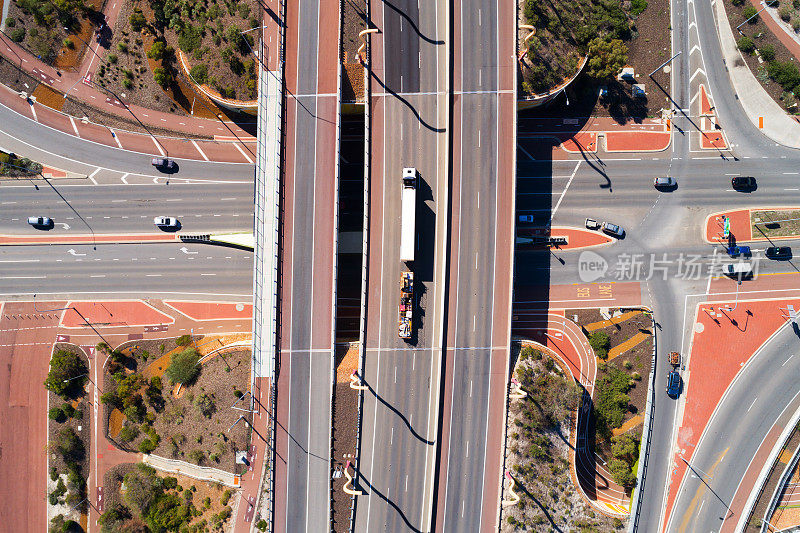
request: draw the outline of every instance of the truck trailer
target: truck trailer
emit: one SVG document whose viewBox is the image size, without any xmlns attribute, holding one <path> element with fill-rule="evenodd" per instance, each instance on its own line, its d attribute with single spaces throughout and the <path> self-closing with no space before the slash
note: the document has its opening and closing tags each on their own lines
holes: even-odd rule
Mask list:
<svg viewBox="0 0 800 533">
<path fill-rule="evenodd" d="M 400 256 L 401 261 L 410 262 L 414 261 L 416 234 L 415 228 L 416 208 L 417 172 L 415 168 L 404 168 L 402 179 L 402 207 L 401 230 Z"/>
</svg>

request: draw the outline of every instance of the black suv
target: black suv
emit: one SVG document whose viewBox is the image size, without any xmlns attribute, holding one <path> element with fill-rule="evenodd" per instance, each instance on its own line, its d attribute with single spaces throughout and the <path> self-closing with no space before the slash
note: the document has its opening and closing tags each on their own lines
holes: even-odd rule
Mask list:
<svg viewBox="0 0 800 533">
<path fill-rule="evenodd" d="M 738 190 L 754 190 L 756 187 L 756 179 L 751 176 L 739 176 L 731 178 L 731 182 L 733 189 Z"/>
<path fill-rule="evenodd" d="M 792 255 L 792 251 L 790 247 L 784 246 L 780 247 L 776 246 L 768 247 L 765 252 L 766 257 L 771 259 L 782 260 L 791 259 Z"/>
</svg>

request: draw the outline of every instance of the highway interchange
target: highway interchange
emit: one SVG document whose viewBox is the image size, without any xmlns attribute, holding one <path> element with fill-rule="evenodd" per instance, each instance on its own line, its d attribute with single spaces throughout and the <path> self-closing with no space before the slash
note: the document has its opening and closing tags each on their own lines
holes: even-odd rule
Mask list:
<svg viewBox="0 0 800 533">
<path fill-rule="evenodd" d="M 514 96 L 497 43 L 503 30 L 499 21 L 507 2 L 457 1 L 453 14 L 440 3 L 371 2 L 373 22 L 382 31 L 371 40 L 372 117 L 368 224 L 371 242 L 365 253 L 371 280 L 366 303 L 364 383 L 371 389 L 365 394 L 358 476 L 366 495 L 357 499 L 355 526 L 358 531 L 486 531 L 496 526 L 500 479 L 485 479 L 484 466 L 502 452 L 489 441 L 502 427 L 488 428 L 490 407 L 504 401 L 504 389 L 493 388 L 494 360 L 504 361 L 511 330 L 508 299 L 511 295 L 511 264 L 496 270 L 505 253 L 511 259 L 513 184 L 508 171 L 516 157 L 516 211 L 549 217 L 554 225 L 581 226 L 587 216 L 623 225 L 627 238 L 597 252 L 611 262 L 622 254 L 699 254 L 709 264 L 722 249 L 701 240 L 703 222 L 709 213 L 739 207 L 791 204 L 800 186 L 800 153 L 771 142 L 744 116 L 725 71 L 709 4 L 673 2 L 674 48 L 687 51 L 696 44 L 703 55 L 685 53 L 673 63 L 672 98 L 689 116 L 677 113 L 672 121 L 687 134 L 675 133 L 668 152 L 601 159 L 593 154 L 566 161 L 547 160 L 550 144 L 526 134 L 526 117 L 519 118 L 520 147 L 516 155 L 505 149 L 517 126 L 500 99 Z M 43 127 L 0 105 L 0 147 L 88 178 L 24 181 L 0 184 L 0 235 L 41 235 L 24 221 L 31 214 L 49 215 L 57 222 L 50 235 L 156 234 L 152 216 L 178 216 L 187 234 L 252 230 L 253 165 L 182 161 L 177 175 L 161 175 L 150 166 L 150 156 L 101 146 Z M 0 294 L 9 299 L 43 295 L 105 294 L 140 298 L 168 294 L 235 300 L 251 294 L 252 252 L 182 243 L 83 244 L 6 246 L 0 249 Z M 640 531 L 672 530 L 681 519 L 689 530 L 719 530 L 722 515 L 764 432 L 800 390 L 791 378 L 798 359 L 783 373 L 771 372 L 797 344 L 796 334 L 788 327 L 770 341 L 734 385 L 693 458 L 693 467 L 706 472 L 722 450 L 708 439 L 724 440 L 738 451 L 717 467 L 712 487 L 718 496 L 699 509 L 691 499 L 702 480 L 693 477 L 677 499 L 669 526 L 662 515 L 678 404 L 661 392 L 667 365 L 656 364 L 655 421 L 639 525 Z M 396 337 L 396 302 L 399 273 L 399 170 L 415 165 L 424 184 L 419 213 L 418 273 L 423 314 L 412 347 Z M 673 263 L 667 281 L 655 277 L 643 284 L 642 301 L 653 309 L 658 323 L 658 362 L 673 349 L 687 350 L 691 331 L 684 323 L 686 294 L 705 294 L 710 279 L 676 280 Z M 286 529 L 318 530 L 326 519 L 327 461 L 316 472 L 286 472 Z M 577 252 L 517 251 L 514 257 L 514 289 L 578 283 Z M 732 150 L 699 152 L 692 119 L 696 86 L 688 80 L 701 67 Z M 329 396 L 297 429 L 290 424 L 289 434 L 305 433 L 304 441 L 294 441 L 306 457 L 315 445 L 324 456 L 328 448 Z M 309 374 L 325 386 L 331 379 L 328 361 L 316 371 L 306 369 L 290 381 L 310 394 Z M 759 188 L 748 195 L 730 190 L 730 175 L 756 175 Z M 754 387 L 772 395 L 742 418 L 734 406 L 748 403 Z M 678 190 L 660 193 L 651 186 L 653 176 L 678 176 Z M 456 25 L 486 32 L 485 39 L 451 32 L 453 15 L 469 14 Z M 761 262 L 762 273 L 797 272 L 793 262 Z M 312 76 L 319 49 L 300 53 L 307 68 L 298 71 Z M 295 88 L 296 95 L 329 94 L 309 79 L 307 90 Z M 298 138 L 314 145 L 312 120 Z M 319 300 L 301 288 L 295 298 L 308 298 L 306 311 Z M 301 9 L 318 10 L 323 0 L 301 1 Z M 297 231 L 315 231 L 297 215 Z M 316 205 L 310 190 L 301 208 Z M 314 499 L 302 497 L 313 479 Z M 298 352 L 319 347 L 306 339 Z M 298 153 L 298 165 L 314 162 Z M 306 251 L 306 261 L 313 264 L 313 250 Z M 450 39 L 465 40 L 454 48 Z M 451 146 L 447 136 L 459 134 Z"/>
</svg>

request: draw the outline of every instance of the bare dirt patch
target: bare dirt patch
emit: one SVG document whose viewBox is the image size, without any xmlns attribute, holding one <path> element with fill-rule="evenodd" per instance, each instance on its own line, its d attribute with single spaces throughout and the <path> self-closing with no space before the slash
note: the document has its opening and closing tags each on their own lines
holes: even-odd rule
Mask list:
<svg viewBox="0 0 800 533">
<path fill-rule="evenodd" d="M 108 434 L 123 449 L 144 451 L 145 440 L 155 445 L 149 453 L 182 460 L 235 473 L 242 473 L 246 467 L 235 463 L 235 452 L 247 449 L 251 430 L 246 422 L 240 421 L 228 431 L 243 412 L 229 407 L 249 389 L 250 350 L 245 347 L 234 347 L 224 350 L 202 362 L 200 375 L 192 385 L 182 388 L 178 396 L 163 373 L 169 364 L 171 356 L 183 350 L 172 339 L 127 342 L 118 349 L 129 358 L 125 372 L 128 377 L 136 373 L 142 376 L 139 391 L 147 400 L 141 422 L 132 423 L 126 409 L 122 428 L 128 428 L 112 436 L 112 429 L 117 430 L 119 423 L 118 419 L 113 425 L 107 420 Z M 196 338 L 195 344 L 207 353 L 214 349 L 219 339 Z M 117 380 L 107 374 L 105 391 L 119 391 Z M 162 381 L 160 394 L 151 393 L 154 378 Z"/>
<path fill-rule="evenodd" d="M 346 482 L 343 472 L 348 460 L 353 460 L 355 455 L 357 442 L 358 406 L 358 391 L 349 387 L 351 371 L 358 366 L 358 346 L 354 343 L 350 345 L 344 344 L 337 345 L 336 349 L 337 365 L 336 369 L 337 381 L 334 392 L 332 466 L 334 470 L 333 489 L 332 495 L 333 503 L 333 530 L 338 533 L 344 533 L 349 531 L 349 523 L 352 501 L 352 497 L 344 492 L 342 488 Z M 350 474 L 354 473 L 351 465 Z"/>
<path fill-rule="evenodd" d="M 343 70 L 342 102 L 364 102 L 364 85 L 363 81 L 364 73 L 363 67 L 356 59 L 356 53 L 362 42 L 358 35 L 362 31 L 367 28 L 366 17 L 366 0 L 345 0 L 343 4 L 342 17 L 342 28 L 341 43 Z"/>
<path fill-rule="evenodd" d="M 750 215 L 751 219 L 752 235 L 756 237 L 783 238 L 781 237 L 796 237 L 800 232 L 800 210 L 764 210 L 762 211 L 751 211 Z"/>
</svg>

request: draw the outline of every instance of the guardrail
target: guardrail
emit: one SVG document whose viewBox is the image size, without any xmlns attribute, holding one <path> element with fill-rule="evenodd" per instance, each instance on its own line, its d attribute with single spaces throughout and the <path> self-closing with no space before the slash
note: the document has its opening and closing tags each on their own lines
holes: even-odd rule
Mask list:
<svg viewBox="0 0 800 533">
<path fill-rule="evenodd" d="M 263 60 L 267 58 L 267 48 L 262 37 L 259 43 L 259 56 L 262 60 L 259 77 L 257 156 L 254 195 L 255 199 L 254 228 L 254 265 L 253 354 L 251 374 L 251 410 L 256 411 L 263 407 L 256 400 L 256 391 L 260 386 L 257 377 L 267 377 L 269 381 L 269 415 L 271 420 L 265 458 L 267 465 L 256 496 L 255 508 L 259 509 L 263 497 L 267 498 L 269 508 L 264 517 L 267 522 L 267 531 L 273 531 L 274 527 L 276 411 L 277 390 L 275 382 L 278 368 L 278 334 L 280 319 L 278 303 L 280 255 L 281 175 L 283 147 L 282 138 L 285 117 L 284 108 L 285 83 L 283 72 L 285 61 L 285 0 L 280 0 L 278 18 L 280 33 L 276 71 L 266 70 Z M 266 326 L 267 332 L 262 331 L 262 325 Z"/>
<path fill-rule="evenodd" d="M 655 385 L 655 380 L 657 356 L 657 330 L 653 313 L 648 309 L 650 313 L 652 323 L 653 339 L 653 351 L 651 361 L 651 370 L 649 380 L 649 393 L 645 409 L 644 422 L 642 436 L 642 440 L 640 444 L 639 466 L 637 472 L 637 484 L 632 498 L 633 504 L 630 514 L 628 528 L 628 533 L 634 533 L 638 527 L 639 515 L 639 510 L 644 492 L 644 484 L 649 458 L 651 440 L 652 426 L 654 415 Z"/>
<path fill-rule="evenodd" d="M 366 43 L 364 67 L 363 71 L 364 79 L 365 103 L 364 120 L 365 120 L 363 210 L 362 270 L 361 289 L 361 313 L 359 327 L 359 358 L 358 373 L 359 379 L 363 379 L 366 363 L 365 337 L 366 333 L 367 294 L 369 255 L 370 196 L 371 150 L 371 89 L 369 72 L 371 67 L 371 33 L 365 36 Z M 359 389 L 358 393 L 357 408 L 356 455 L 354 459 L 354 484 L 357 488 L 360 475 L 360 457 L 362 433 L 362 420 L 364 396 L 363 390 Z M 349 532 L 355 533 L 355 521 L 358 499 L 355 495 L 352 500 Z M 366 1 L 366 18 L 368 27 L 371 22 L 371 13 L 370 2 Z"/>
<path fill-rule="evenodd" d="M 770 503 L 765 512 L 762 522 L 761 533 L 765 533 L 769 524 L 768 520 L 776 510 L 782 492 L 787 482 L 794 470 L 800 458 L 800 445 L 795 451 L 791 459 L 785 468 L 773 492 Z M 790 434 L 783 446 L 782 451 L 787 446 L 792 434 Z M 765 485 L 763 483 L 759 493 L 763 493 Z M 771 472 L 777 465 L 776 461 L 772 466 Z M 765 476 L 765 483 L 769 476 Z M 752 509 L 755 510 L 755 503 Z"/>
</svg>

